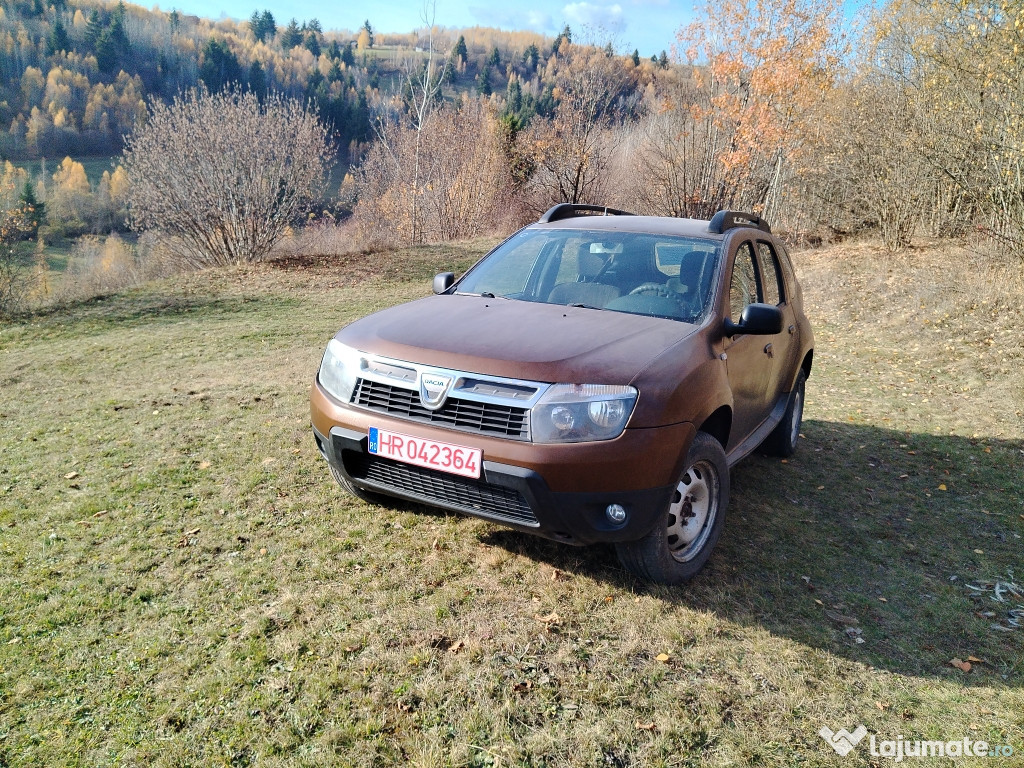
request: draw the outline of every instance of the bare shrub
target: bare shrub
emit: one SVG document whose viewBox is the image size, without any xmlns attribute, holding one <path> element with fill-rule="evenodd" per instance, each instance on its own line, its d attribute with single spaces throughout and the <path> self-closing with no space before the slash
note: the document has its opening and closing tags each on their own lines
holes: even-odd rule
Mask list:
<svg viewBox="0 0 1024 768">
<path fill-rule="evenodd" d="M 169 105 L 152 102 L 148 123 L 127 139 L 123 164 L 128 177 L 129 224 L 133 229 L 158 231 L 165 235 L 167 248 L 182 265 L 198 267 L 256 261 L 266 256 L 292 223 L 298 222 L 309 205 L 322 197 L 332 156 L 326 128 L 315 113 L 296 100 L 273 94 L 261 103 L 254 94 L 234 91 L 211 94 L 203 90 L 188 92 Z"/>
<path fill-rule="evenodd" d="M 29 212 L 25 207 L 20 206 L 0 212 L 0 317 L 13 315 L 23 307 L 32 285 L 30 273 L 24 258 L 17 245 L 32 229 Z"/>
<path fill-rule="evenodd" d="M 507 211 L 500 206 L 509 186 L 508 175 L 499 144 L 499 126 L 485 103 L 470 98 L 456 108 L 444 107 L 433 111 L 419 129 L 393 121 L 379 126 L 380 137 L 355 172 L 359 202 L 354 211 L 354 225 L 362 248 L 372 248 L 395 244 L 450 240 L 508 228 Z"/>
<path fill-rule="evenodd" d="M 552 120 L 535 120 L 519 138 L 518 152 L 525 154 L 534 170 L 523 190 L 529 206 L 535 214 L 557 203 L 602 203 L 609 199 L 613 190 L 609 170 L 617 145 L 618 134 L 610 130 L 624 114 L 623 99 L 633 83 L 620 58 L 607 56 L 600 47 L 571 45 L 566 42 L 561 49 L 567 52 L 558 62 L 555 77 L 558 105 Z"/>
</svg>

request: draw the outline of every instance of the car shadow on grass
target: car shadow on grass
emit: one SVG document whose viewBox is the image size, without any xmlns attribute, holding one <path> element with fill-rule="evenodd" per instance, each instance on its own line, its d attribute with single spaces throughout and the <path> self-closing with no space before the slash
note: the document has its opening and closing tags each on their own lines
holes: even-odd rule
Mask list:
<svg viewBox="0 0 1024 768">
<path fill-rule="evenodd" d="M 756 454 L 732 469 L 732 497 L 723 536 L 708 566 L 688 586 L 676 588 L 645 585 L 620 567 L 611 547 L 573 548 L 505 530 L 488 530 L 482 540 L 563 570 L 633 590 L 642 589 L 672 605 L 710 611 L 729 621 L 763 627 L 772 633 L 876 667 L 905 674 L 954 676 L 966 685 L 998 682 L 1024 688 L 1024 626 L 1013 629 L 1010 611 L 1024 602 L 1005 590 L 1006 582 L 1024 585 L 1024 494 L 1019 479 L 1024 473 L 1024 442 L 896 431 L 855 423 L 805 421 L 798 453 L 786 461 Z M 949 659 L 972 656 L 983 660 L 969 676 L 950 669 Z M 996 582 L 1004 587 L 997 601 Z"/>
</svg>

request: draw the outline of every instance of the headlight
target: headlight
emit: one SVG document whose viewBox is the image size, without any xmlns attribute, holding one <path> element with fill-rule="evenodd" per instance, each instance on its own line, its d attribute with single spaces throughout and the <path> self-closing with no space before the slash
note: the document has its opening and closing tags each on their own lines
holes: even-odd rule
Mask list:
<svg viewBox="0 0 1024 768">
<path fill-rule="evenodd" d="M 327 392 L 342 402 L 346 403 L 350 401 L 361 367 L 360 353 L 333 338 L 328 345 L 320 367 L 318 378 L 321 384 Z"/>
<path fill-rule="evenodd" d="M 632 411 L 638 395 L 637 390 L 630 386 L 556 384 L 549 388 L 534 407 L 531 417 L 531 427 L 534 441 L 544 443 L 596 441 L 615 438 L 621 434 Z"/>
</svg>

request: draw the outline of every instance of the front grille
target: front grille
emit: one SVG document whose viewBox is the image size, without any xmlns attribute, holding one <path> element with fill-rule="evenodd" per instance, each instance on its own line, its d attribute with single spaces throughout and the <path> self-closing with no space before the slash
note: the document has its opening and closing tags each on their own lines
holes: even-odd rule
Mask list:
<svg viewBox="0 0 1024 768">
<path fill-rule="evenodd" d="M 527 501 L 519 491 L 472 478 L 466 478 L 399 462 L 370 454 L 351 451 L 341 451 L 342 460 L 349 475 L 358 480 L 364 480 L 386 490 L 409 495 L 427 503 L 453 508 L 466 513 L 502 521 L 535 527 L 539 524 Z"/>
<path fill-rule="evenodd" d="M 495 435 L 503 437 L 524 440 L 529 438 L 528 409 L 498 404 L 478 402 L 450 396 L 439 410 L 431 411 L 421 405 L 417 391 L 366 379 L 359 379 L 351 403 L 376 411 L 416 421 L 446 425 L 456 429 Z"/>
</svg>

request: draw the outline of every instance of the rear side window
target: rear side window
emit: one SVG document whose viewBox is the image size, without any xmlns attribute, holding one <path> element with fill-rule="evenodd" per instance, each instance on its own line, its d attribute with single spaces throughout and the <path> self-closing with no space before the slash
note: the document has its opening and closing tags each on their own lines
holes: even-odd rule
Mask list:
<svg viewBox="0 0 1024 768">
<path fill-rule="evenodd" d="M 743 243 L 737 251 L 734 263 L 733 272 L 730 284 L 730 318 L 737 322 L 743 310 L 747 305 L 758 301 L 755 260 L 752 246 L 748 243 Z"/>
<path fill-rule="evenodd" d="M 781 277 L 777 258 L 771 245 L 765 242 L 758 242 L 757 249 L 764 302 L 774 305 L 779 305 L 785 302 L 785 293 L 781 283 Z"/>
</svg>

